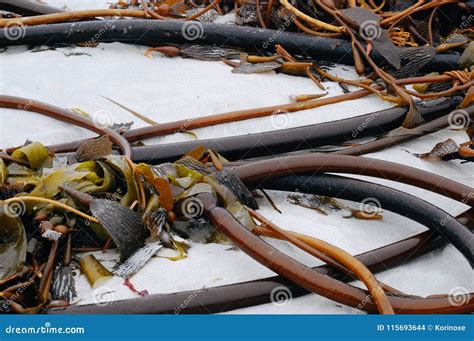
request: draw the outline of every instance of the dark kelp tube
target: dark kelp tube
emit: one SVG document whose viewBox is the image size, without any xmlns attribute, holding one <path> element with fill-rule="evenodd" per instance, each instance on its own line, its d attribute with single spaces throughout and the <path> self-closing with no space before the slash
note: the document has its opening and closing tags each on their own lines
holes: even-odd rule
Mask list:
<svg viewBox="0 0 474 341">
<path fill-rule="evenodd" d="M 355 174 L 381 178 L 411 185 L 434 192 L 464 203 L 474 208 L 474 197 L 469 193 L 474 193 L 474 189 L 470 187 L 444 177 L 425 171 L 415 168 L 392 162 L 364 157 L 337 155 L 299 155 L 293 156 L 282 157 L 266 160 L 253 162 L 233 168 L 232 172 L 248 185 L 258 185 L 264 178 L 290 175 L 305 174 L 314 174 L 328 172 Z"/>
<path fill-rule="evenodd" d="M 395 107 L 355 117 L 334 121 L 275 131 L 212 139 L 152 145 L 133 148 L 133 161 L 155 164 L 173 161 L 201 145 L 218 152 L 230 160 L 245 158 L 259 157 L 297 151 L 303 149 L 319 147 L 324 145 L 342 143 L 358 137 L 383 135 L 400 126 L 406 113 L 406 107 Z M 351 155 L 358 155 L 379 150 L 420 136 L 444 128 L 450 124 L 450 116 L 438 117 L 451 111 L 461 102 L 462 97 L 454 97 L 437 99 L 424 102 L 418 105 L 420 112 L 426 120 L 436 119 L 404 134 L 392 136 L 358 146 L 344 149 L 330 154 Z M 54 152 L 74 151 L 84 141 L 77 141 L 48 146 L 48 150 Z M 128 138 L 132 136 L 134 140 L 141 137 L 141 130 L 132 130 L 123 135 Z M 474 112 L 470 106 L 466 111 L 474 120 Z M 177 126 L 174 122 L 163 125 L 170 125 Z"/>
<path fill-rule="evenodd" d="M 201 145 L 218 152 L 230 160 L 235 160 L 279 154 L 344 142 L 361 137 L 383 135 L 391 130 L 401 126 L 407 111 L 406 107 L 395 107 L 363 115 L 340 120 L 281 130 L 221 138 L 145 146 L 134 148 L 134 162 L 159 163 L 173 161 L 177 158 Z M 444 115 L 456 107 L 463 100 L 458 96 L 450 98 L 445 98 L 428 101 L 419 106 L 420 113 L 428 120 Z M 419 131 L 427 131 L 422 127 L 410 136 L 402 136 L 406 139 L 414 138 Z M 428 127 L 436 127 L 440 125 L 436 123 Z M 442 122 L 448 121 L 447 116 Z M 389 142 L 384 140 L 383 145 Z"/>
<path fill-rule="evenodd" d="M 453 118 L 457 115 L 456 110 L 449 115 L 440 117 L 406 132 L 405 134 L 401 133 L 397 135 L 388 136 L 377 140 L 360 145 L 332 152 L 329 154 L 336 155 L 361 155 L 382 150 L 389 147 L 400 144 L 445 128 L 454 123 Z M 474 121 L 474 104 L 461 110 L 458 114 L 465 118 L 467 122 Z"/>
<path fill-rule="evenodd" d="M 474 207 L 474 197 L 469 193 L 474 193 L 474 189 L 451 180 L 437 175 L 414 168 L 390 162 L 361 157 L 330 155 L 305 155 L 276 158 L 271 160 L 255 162 L 234 168 L 233 173 L 248 184 L 259 185 L 262 181 L 274 177 L 299 174 L 307 174 L 311 175 L 324 172 L 332 172 L 364 175 L 386 179 L 408 184 L 441 194 Z M 442 230 L 444 235 L 466 258 L 472 266 L 474 262 L 474 245 L 472 234 L 459 223 L 449 227 L 441 220 L 436 222 L 437 228 Z M 446 214 L 445 219 L 450 219 L 450 215 Z"/>
<path fill-rule="evenodd" d="M 35 100 L 12 96 L 0 95 L 0 107 L 34 112 L 68 123 L 87 129 L 100 135 L 107 135 L 121 150 L 124 155 L 130 158 L 132 157 L 132 150 L 130 145 L 126 139 L 113 130 L 95 125 L 91 120 L 61 108 Z"/>
<path fill-rule="evenodd" d="M 377 204 L 381 204 L 379 208 L 393 212 L 413 220 L 427 227 L 447 240 L 457 245 L 458 250 L 462 250 L 472 248 L 472 233 L 461 223 L 449 214 L 436 206 L 412 195 L 400 191 L 376 184 L 363 181 L 353 181 L 338 176 L 324 175 L 301 175 L 278 178 L 265 178 L 261 186 L 266 189 L 274 189 L 288 191 L 297 191 L 362 202 L 368 198 L 373 199 Z M 466 240 L 462 238 L 470 236 L 471 239 Z"/>
<path fill-rule="evenodd" d="M 23 38 L 18 40 L 9 40 L 4 30 L 0 31 L 0 46 L 23 45 L 37 45 L 67 43 L 77 43 L 89 41 L 98 42 L 119 42 L 155 46 L 166 44 L 189 44 L 190 33 L 193 44 L 197 44 L 226 46 L 261 51 L 273 51 L 277 43 L 291 53 L 320 60 L 324 60 L 352 65 L 354 61 L 350 42 L 342 39 L 316 37 L 304 34 L 249 27 L 242 27 L 234 25 L 203 23 L 194 26 L 195 30 L 189 30 L 190 26 L 187 22 L 168 20 L 145 20 L 141 19 L 125 20 L 105 19 L 107 20 L 55 24 L 27 27 Z M 437 71 L 445 71 L 457 68 L 459 57 L 457 53 L 436 54 L 423 68 L 424 72 Z M 371 56 L 376 63 L 384 63 L 384 58 L 373 50 Z M 101 32 L 100 36 L 96 32 Z"/>
</svg>

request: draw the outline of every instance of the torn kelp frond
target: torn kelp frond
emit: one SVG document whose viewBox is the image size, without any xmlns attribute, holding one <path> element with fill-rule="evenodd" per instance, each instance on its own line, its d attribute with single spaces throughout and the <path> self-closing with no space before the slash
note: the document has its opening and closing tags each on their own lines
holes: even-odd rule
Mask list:
<svg viewBox="0 0 474 341">
<path fill-rule="evenodd" d="M 143 220 L 139 214 L 129 209 L 129 208 L 112 201 L 103 199 L 96 199 L 91 202 L 90 207 L 91 211 L 110 235 L 117 246 L 120 255 L 120 259 L 122 262 L 132 255 L 135 251 L 143 246 L 146 236 Z"/>
<path fill-rule="evenodd" d="M 123 263 L 118 266 L 118 268 L 113 271 L 113 275 L 125 278 L 130 278 L 142 268 L 156 253 L 159 250 L 163 247 L 160 242 L 152 242 L 139 249 Z"/>
</svg>

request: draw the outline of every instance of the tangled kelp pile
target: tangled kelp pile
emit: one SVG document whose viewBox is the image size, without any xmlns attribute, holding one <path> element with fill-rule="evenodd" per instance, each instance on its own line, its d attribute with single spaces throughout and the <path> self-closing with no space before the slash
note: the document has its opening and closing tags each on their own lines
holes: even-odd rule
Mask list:
<svg viewBox="0 0 474 341">
<path fill-rule="evenodd" d="M 242 181 L 226 168 L 231 165 L 224 157 L 229 150 L 215 151 L 206 147 L 195 148 L 180 158 L 182 148 L 176 143 L 171 163 L 155 165 L 150 162 L 157 153 L 150 148 L 143 153 L 146 162 L 136 162 L 135 152 L 140 150 L 139 141 L 148 137 L 187 131 L 209 125 L 308 109 L 374 94 L 400 106 L 386 112 L 385 116 L 404 118 L 390 120 L 390 133 L 370 132 L 365 125 L 380 123 L 381 112 L 372 113 L 366 121 L 336 121 L 331 128 L 331 139 L 318 141 L 320 146 L 345 142 L 335 150 L 321 150 L 328 154 L 360 155 L 448 127 L 468 131 L 468 141 L 460 145 L 451 140 L 440 143 L 430 152 L 415 155 L 426 160 L 472 160 L 473 81 L 471 29 L 470 3 L 449 0 L 428 2 L 318 1 L 306 5 L 285 1 L 252 2 L 200 1 L 120 1 L 110 10 L 63 12 L 40 16 L 6 14 L 0 24 L 4 28 L 0 40 L 2 45 L 39 42 L 44 34 L 55 34 L 51 41 L 93 47 L 100 41 L 131 41 L 127 34 L 138 34 L 141 38 L 162 30 L 169 37 L 145 52 L 148 57 L 155 51 L 169 57 L 178 56 L 221 61 L 232 67 L 232 73 L 280 72 L 309 78 L 323 91 L 326 79 L 338 83 L 346 94 L 329 98 L 317 93 L 294 96 L 295 103 L 159 124 L 131 110 L 133 114 L 152 126 L 130 131 L 130 124 L 115 125 L 116 130 L 97 129 L 81 110 L 61 111 L 41 103 L 3 96 L 0 100 L 4 107 L 33 111 L 85 127 L 102 135 L 96 139 L 45 148 L 36 141 L 0 154 L 1 167 L 0 190 L 1 207 L 0 284 L 2 312 L 35 313 L 59 306 L 67 306 L 75 301 L 74 270 L 79 267 L 94 289 L 113 275 L 124 278 L 124 284 L 142 297 L 148 293 L 135 289 L 129 279 L 163 247 L 175 249 L 177 254 L 172 260 L 182 259 L 190 245 L 187 240 L 206 242 L 232 242 L 266 266 L 308 289 L 342 303 L 357 307 L 370 296 L 369 302 L 361 308 L 382 313 L 403 312 L 472 312 L 472 293 L 462 296 L 465 305 L 451 307 L 448 298 L 405 305 L 393 300 L 394 296 L 411 302 L 416 299 L 377 281 L 364 262 L 325 242 L 281 229 L 255 211 L 257 207 L 254 196 Z M 468 228 L 473 218 L 444 216 L 442 210 L 425 205 L 401 193 L 394 193 L 373 184 L 359 183 L 361 193 L 382 192 L 394 211 L 429 226 L 458 248 L 472 264 L 472 245 Z M 235 221 L 254 234 L 288 241 L 352 278 L 362 280 L 369 293 L 316 278 L 298 278 L 306 269 L 278 254 L 278 264 L 262 255 L 275 252 L 244 233 L 233 230 Z M 308 56 L 303 52 L 315 41 L 326 43 L 325 54 L 346 47 L 360 79 L 350 80 L 335 76 L 315 54 Z M 350 208 L 331 198 L 332 193 L 324 196 L 289 195 L 290 202 L 322 212 L 334 209 L 350 212 L 346 217 L 361 219 L 383 219 L 381 213 L 370 205 L 362 210 Z M 119 260 L 115 269 L 107 269 L 94 257 L 83 253 L 116 248 Z M 219 30 L 238 36 L 261 33 L 267 34 L 249 44 L 237 38 L 231 46 L 219 46 Z M 460 197 L 460 193 L 473 193 L 469 187 L 449 183 L 452 188 L 442 187 L 442 191 L 471 206 L 472 196 Z M 234 10 L 236 24 L 246 30 L 205 25 Z M 305 182 L 314 187 L 327 181 L 326 191 L 349 179 L 317 178 Z M 392 202 L 402 196 L 420 211 L 433 213 L 430 219 Z M 203 34 L 191 39 L 186 30 L 186 23 L 198 20 Z M 358 137 L 360 126 L 372 139 L 368 144 L 350 140 Z M 302 136 L 287 135 L 293 139 L 287 144 L 296 151 L 302 146 Z M 278 189 L 294 190 L 294 179 L 282 179 Z M 456 60 L 456 64 L 442 63 L 441 72 L 426 74 L 426 69 L 433 71 L 442 59 Z M 54 24 L 79 20 L 79 28 L 66 24 L 59 29 Z M 281 163 L 279 158 L 265 173 L 271 176 Z M 393 173 L 376 168 L 373 172 L 389 178 Z M 156 31 L 143 26 L 143 22 L 171 25 L 156 25 Z M 117 144 L 125 156 L 114 155 L 113 143 Z M 452 22 L 448 25 L 439 25 L 448 12 Z M 325 171 L 336 172 L 350 167 L 344 164 Z M 11 39 L 11 33 L 20 28 L 21 39 Z M 346 198 L 364 202 L 357 192 Z M 418 174 L 416 178 L 422 183 L 431 174 Z M 436 178 L 430 184 L 431 190 L 444 180 Z M 431 100 L 438 103 L 428 110 L 425 106 Z M 271 31 L 247 28 L 250 26 L 275 29 Z M 65 151 L 76 151 L 66 157 L 58 154 Z M 126 20 L 115 17 L 133 17 L 145 19 Z M 341 288 L 339 296 L 333 293 L 333 287 Z M 312 156 L 306 155 L 302 159 L 309 162 Z M 317 282 L 326 284 L 322 291 Z M 293 38 L 302 45 L 291 44 Z M 96 20 L 110 16 L 112 20 Z"/>
<path fill-rule="evenodd" d="M 250 229 L 255 225 L 244 207 L 229 189 L 220 183 L 228 184 L 247 205 L 256 208 L 255 200 L 244 185 L 231 174 L 219 174 L 216 178 L 206 165 L 189 155 L 172 164 L 153 166 L 142 163 L 135 164 L 125 157 L 109 155 L 111 143 L 106 137 L 84 144 L 69 161 L 52 156 L 45 147 L 38 143 L 31 143 L 15 151 L 11 157 L 27 162 L 29 167 L 12 161 L 8 165 L 1 159 L 2 176 L 0 188 L 2 209 L 1 213 L 2 225 L 1 280 L 3 298 L 9 303 L 3 305 L 4 311 L 29 312 L 39 312 L 51 299 L 69 302 L 75 298 L 74 283 L 69 266 L 74 253 L 106 249 L 114 244 L 120 256 L 120 266 L 114 274 L 126 278 L 131 277 L 162 245 L 179 250 L 179 255 L 171 259 L 177 260 L 185 257 L 188 243 L 179 236 L 189 238 L 198 232 L 205 235 L 204 242 L 226 240 L 203 217 L 202 204 L 194 196 L 200 193 L 212 193 L 219 196 L 227 210 L 233 214 L 242 224 Z M 94 270 L 98 262 L 81 262 L 81 268 L 93 285 L 104 275 Z M 27 283 L 28 289 L 18 297 L 14 297 L 17 288 Z"/>
</svg>

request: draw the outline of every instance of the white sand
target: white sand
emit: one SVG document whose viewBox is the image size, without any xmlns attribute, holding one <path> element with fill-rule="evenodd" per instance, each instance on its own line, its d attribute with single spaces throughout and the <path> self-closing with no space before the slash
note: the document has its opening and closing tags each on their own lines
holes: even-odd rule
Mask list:
<svg viewBox="0 0 474 341">
<path fill-rule="evenodd" d="M 96 48 L 75 48 L 92 56 L 67 56 L 57 51 L 31 52 L 24 47 L 14 47 L 0 54 L 0 90 L 2 94 L 29 97 L 66 108 L 79 108 L 93 115 L 106 113 L 115 122 L 135 121 L 134 128 L 147 125 L 100 96 L 108 96 L 159 122 L 165 122 L 241 109 L 287 103 L 290 95 L 322 92 L 309 79 L 277 74 L 240 75 L 231 73 L 229 67 L 219 62 L 206 62 L 180 58 L 168 59 L 155 54 L 153 60 L 144 56 L 145 47 L 115 43 L 100 45 Z M 187 259 L 175 262 L 162 258 L 154 258 L 131 280 L 138 290 L 146 289 L 151 293 L 166 293 L 210 287 L 271 276 L 273 273 L 240 251 L 232 250 L 226 245 L 209 244 L 205 245 L 193 244 Z M 334 215 L 324 216 L 313 211 L 287 204 L 285 193 L 269 192 L 284 215 L 277 214 L 264 200 L 259 200 L 261 212 L 282 227 L 322 238 L 354 254 L 369 250 L 408 237 L 426 228 L 404 218 L 385 212 L 383 221 L 363 221 L 343 218 Z M 404 292 L 423 296 L 451 292 L 457 287 L 474 291 L 473 272 L 468 264 L 453 247 L 449 246 L 442 249 L 378 274 L 379 279 Z M 211 138 L 274 130 L 351 117 L 391 106 L 374 97 L 363 99 L 290 114 L 281 126 L 269 117 L 194 130 L 200 138 Z M 5 109 L 1 111 L 0 142 L 1 147 L 17 146 L 28 139 L 48 144 L 94 136 L 83 130 L 31 113 Z M 431 162 L 418 159 L 405 151 L 427 152 L 437 143 L 449 137 L 458 142 L 466 142 L 467 134 L 446 130 L 369 156 L 401 163 L 442 175 L 474 187 L 474 165 L 456 162 Z M 282 305 L 270 304 L 238 310 L 233 313 L 352 313 L 352 309 L 315 295 L 307 295 Z M 83 275 L 77 281 L 81 304 L 95 302 L 99 294 L 112 292 L 107 299 L 123 299 L 137 297 L 123 284 L 123 279 L 115 278 L 105 284 L 102 292 L 91 290 Z M 458 214 L 465 210 L 466 206 L 427 191 L 384 181 L 378 181 L 406 191 L 442 207 L 449 213 Z M 105 1 L 70 1 L 46 1 L 57 6 L 67 5 L 69 9 L 108 8 Z M 319 262 L 283 242 L 271 242 L 310 266 Z M 145 143 L 166 143 L 190 139 L 189 135 L 174 135 L 147 141 Z M 341 66 L 331 72 L 344 77 L 356 77 L 351 67 Z M 112 266 L 115 253 L 95 254 L 107 266 Z M 337 84 L 328 82 L 327 86 L 331 96 L 343 93 Z M 63 48 L 58 50 L 67 53 L 71 49 Z"/>
</svg>

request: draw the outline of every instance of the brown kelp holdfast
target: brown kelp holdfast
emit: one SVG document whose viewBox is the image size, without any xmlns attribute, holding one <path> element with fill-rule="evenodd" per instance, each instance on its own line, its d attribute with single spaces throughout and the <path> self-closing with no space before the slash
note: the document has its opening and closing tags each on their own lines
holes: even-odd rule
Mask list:
<svg viewBox="0 0 474 341">
<path fill-rule="evenodd" d="M 304 289 L 279 277 L 264 279 L 218 287 L 202 289 L 199 293 L 199 303 L 192 302 L 179 313 L 215 313 L 270 302 L 272 291 L 283 285 L 296 297 L 308 293 Z M 384 204 L 383 208 L 389 210 L 403 210 L 395 200 L 390 200 L 397 196 L 400 192 L 382 185 L 372 184 L 360 180 L 337 176 L 320 175 L 316 176 L 294 175 L 296 176 L 270 179 L 264 183 L 264 187 L 280 190 L 293 190 L 297 185 L 302 193 L 319 193 L 323 194 L 340 193 L 340 197 L 356 201 L 360 200 L 359 191 L 365 195 L 377 196 Z M 401 241 L 355 256 L 373 271 L 384 270 L 444 245 L 443 239 L 431 231 L 427 231 Z M 153 295 L 135 300 L 128 300 L 113 302 L 106 306 L 88 305 L 67 307 L 47 310 L 48 313 L 172 313 L 191 292 L 182 292 L 173 294 Z M 466 294 L 456 298 L 438 295 L 424 299 L 420 297 L 413 297 L 391 289 L 387 294 L 389 298 L 395 297 L 408 304 L 407 309 L 395 310 L 400 313 L 464 313 L 474 311 L 472 294 Z M 346 281 L 353 278 L 344 267 L 339 266 L 333 267 L 327 265 L 314 268 L 319 273 L 339 280 Z M 473 221 L 472 210 L 455 218 L 472 229 Z M 414 197 L 405 202 L 408 206 L 413 205 L 421 209 L 426 208 L 426 203 L 420 199 Z M 460 297 L 465 304 L 461 305 L 452 305 L 453 299 L 457 302 Z M 365 304 L 357 306 L 360 309 L 368 309 Z"/>
</svg>

